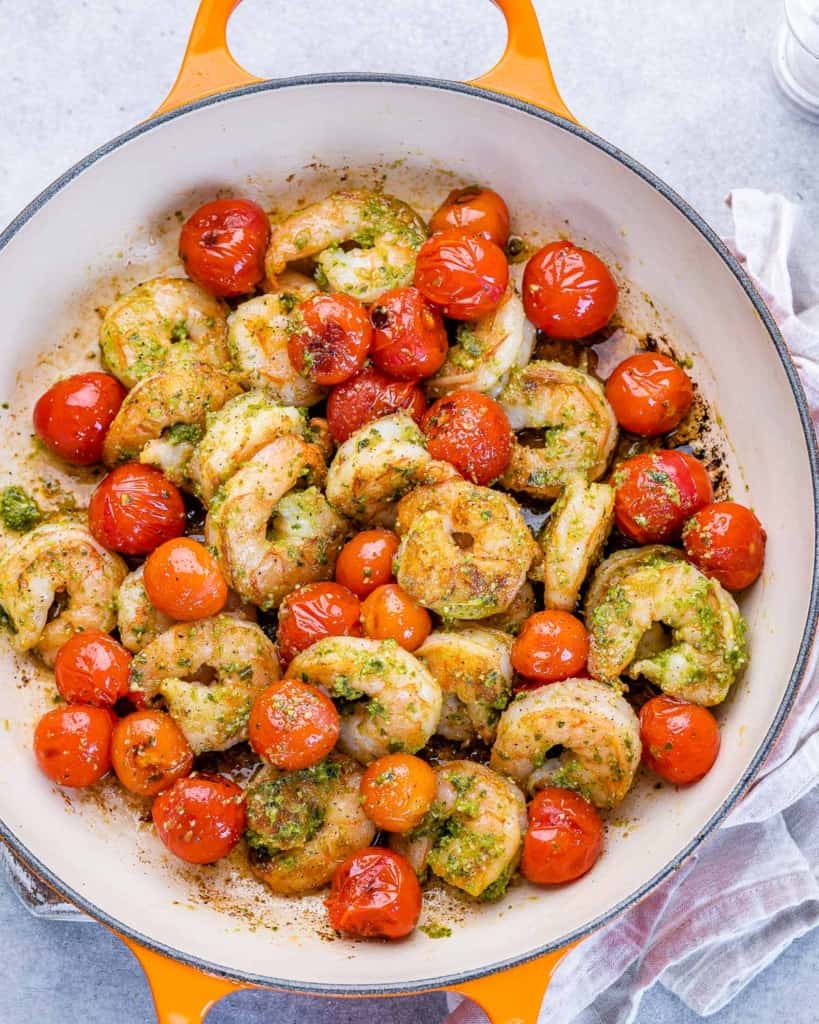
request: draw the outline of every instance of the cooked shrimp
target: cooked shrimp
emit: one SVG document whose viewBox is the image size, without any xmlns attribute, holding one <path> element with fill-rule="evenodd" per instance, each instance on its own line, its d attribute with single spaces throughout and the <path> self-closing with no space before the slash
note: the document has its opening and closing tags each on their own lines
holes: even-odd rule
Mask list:
<svg viewBox="0 0 819 1024">
<path fill-rule="evenodd" d="M 494 615 L 481 619 L 481 625 L 485 627 L 500 630 L 513 636 L 517 635 L 526 619 L 536 610 L 536 596 L 532 584 L 527 580 L 516 594 L 508 608 Z"/>
<path fill-rule="evenodd" d="M 273 287 L 279 287 L 279 276 L 288 264 L 315 256 L 320 274 L 326 281 L 329 290 L 346 293 L 366 303 L 375 302 L 385 291 L 412 283 L 416 253 L 428 235 L 424 222 L 408 205 L 387 194 L 360 189 L 337 192 L 290 215 L 273 230 L 266 258 L 266 270 Z M 352 249 L 341 248 L 344 243 L 356 243 Z"/>
<path fill-rule="evenodd" d="M 527 823 L 526 803 L 523 794 L 513 782 L 485 766 L 471 761 L 451 761 L 435 768 L 437 779 L 435 800 L 422 823 L 408 835 L 390 835 L 390 846 L 406 856 L 419 875 L 427 868 L 450 884 L 482 900 L 495 899 L 502 895 L 518 864 Z"/>
<path fill-rule="evenodd" d="M 744 622 L 735 601 L 716 580 L 710 579 L 686 562 L 660 561 L 631 571 L 608 589 L 589 619 L 590 636 L 589 672 L 596 678 L 613 679 L 624 673 L 633 678 L 643 676 L 669 694 L 707 707 L 722 702 L 747 660 Z M 646 632 L 657 621 L 671 628 L 671 645 L 653 655 L 636 658 L 639 643 Z"/>
<path fill-rule="evenodd" d="M 92 629 L 110 632 L 116 625 L 116 595 L 128 569 L 122 559 L 99 545 L 84 524 L 69 520 L 45 522 L 14 542 L 0 558 L 0 604 L 10 620 L 12 628 L 11 644 L 19 652 L 35 649 L 47 665 L 53 665 L 57 652 L 74 633 Z"/>
<path fill-rule="evenodd" d="M 572 477 L 579 474 L 589 480 L 596 480 L 604 473 L 618 434 L 617 421 L 599 382 L 589 374 L 557 362 L 536 359 L 522 369 L 513 370 L 508 384 L 498 399 L 509 419 L 513 430 L 544 429 L 544 446 L 531 449 L 517 440 L 513 445 L 512 458 L 501 480 L 502 484 L 510 489 L 525 492 L 539 498 L 555 498 Z"/>
<path fill-rule="evenodd" d="M 538 548 L 516 503 L 505 494 L 458 479 L 417 488 L 399 502 L 396 529 L 402 541 L 396 557 L 396 576 L 402 587 L 420 603 L 447 618 L 475 620 L 488 617 L 508 608 L 523 585 Z"/>
<path fill-rule="evenodd" d="M 224 750 L 248 738 L 247 722 L 254 699 L 267 686 L 281 677 L 276 647 L 255 623 L 221 614 L 212 618 L 177 624 L 159 636 L 135 655 L 131 664 L 130 687 L 143 695 L 148 702 L 163 701 L 195 753 Z"/>
<path fill-rule="evenodd" d="M 127 387 L 173 363 L 205 362 L 213 366 L 223 366 L 229 362 L 227 343 L 226 306 L 196 284 L 186 279 L 158 277 L 138 285 L 108 308 L 100 327 L 100 345 L 105 365 Z"/>
<path fill-rule="evenodd" d="M 598 807 L 610 808 L 622 801 L 632 784 L 641 756 L 639 722 L 630 705 L 614 687 L 590 679 L 568 679 L 518 695 L 501 716 L 490 763 L 494 769 L 511 777 L 531 791 L 546 785 L 564 786 L 578 790 Z M 559 756 L 549 756 L 553 748 L 560 748 Z"/>
<path fill-rule="evenodd" d="M 336 558 L 344 540 L 346 523 L 329 505 L 319 489 L 326 471 L 320 450 L 295 434 L 280 436 L 256 453 L 223 487 L 209 508 L 205 528 L 206 540 L 214 549 L 227 582 L 244 599 L 264 609 L 277 607 L 286 594 L 300 584 L 332 578 Z"/>
<path fill-rule="evenodd" d="M 249 863 L 253 873 L 275 893 L 283 895 L 300 895 L 322 887 L 329 882 L 337 867 L 352 853 L 371 844 L 377 830 L 362 810 L 360 788 L 363 771 L 355 761 L 334 751 L 325 760 L 309 768 L 287 774 L 267 765 L 255 776 L 247 790 L 247 826 L 246 838 L 250 851 Z"/>
<path fill-rule="evenodd" d="M 589 621 L 597 606 L 604 598 L 608 590 L 616 585 L 633 570 L 648 565 L 658 564 L 662 561 L 677 561 L 685 559 L 684 551 L 665 545 L 656 544 L 615 551 L 598 565 L 593 574 L 587 590 L 584 606 L 585 617 Z"/>
<path fill-rule="evenodd" d="M 441 687 L 420 661 L 391 640 L 383 641 L 344 636 L 322 638 L 295 657 L 288 666 L 287 675 L 324 688 L 335 698 L 357 702 L 342 717 L 339 749 L 366 764 L 390 752 L 403 751 L 413 753 L 425 745 L 436 729 L 441 713 L 442 700 Z"/>
</svg>

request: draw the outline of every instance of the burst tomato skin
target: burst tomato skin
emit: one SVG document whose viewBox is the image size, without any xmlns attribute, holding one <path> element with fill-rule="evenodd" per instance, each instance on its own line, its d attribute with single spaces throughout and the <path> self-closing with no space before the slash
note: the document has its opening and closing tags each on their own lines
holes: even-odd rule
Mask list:
<svg viewBox="0 0 819 1024">
<path fill-rule="evenodd" d="M 361 636 L 360 609 L 359 599 L 342 584 L 331 582 L 321 582 L 303 585 L 286 596 L 279 609 L 277 640 L 279 656 L 287 664 L 295 655 L 320 639 L 329 636 Z"/>
<path fill-rule="evenodd" d="M 129 791 L 145 796 L 153 796 L 166 789 L 179 778 L 189 775 L 193 769 L 194 755 L 185 737 L 170 715 L 157 710 L 138 710 L 118 721 L 113 732 L 111 750 L 113 768 L 121 784 Z"/>
<path fill-rule="evenodd" d="M 362 621 L 366 635 L 374 639 L 393 639 L 407 651 L 413 652 L 425 641 L 432 629 L 431 619 L 427 610 L 417 603 L 396 583 L 382 585 L 375 589 L 362 603 Z"/>
<path fill-rule="evenodd" d="M 616 367 L 606 382 L 606 396 L 613 409 L 619 424 L 627 431 L 643 436 L 656 436 L 669 432 L 679 424 L 690 409 L 693 399 L 693 385 L 688 375 L 677 363 L 660 353 L 642 352 L 628 358 Z"/>
<path fill-rule="evenodd" d="M 508 240 L 510 229 L 510 218 L 508 208 L 502 197 L 494 190 L 477 186 L 469 186 L 451 191 L 442 205 L 433 215 L 430 221 L 430 230 L 434 233 L 450 230 L 454 230 L 483 236 L 502 248 Z"/>
<path fill-rule="evenodd" d="M 297 325 L 290 335 L 288 343 L 288 353 L 291 363 L 298 372 L 322 386 L 337 385 L 349 379 L 362 368 L 369 352 L 372 340 L 372 326 L 365 307 L 356 299 L 343 293 L 321 294 L 309 296 L 298 306 Z"/>
<path fill-rule="evenodd" d="M 745 506 L 732 502 L 718 502 L 706 506 L 694 514 L 685 524 L 683 530 L 683 545 L 690 560 L 705 574 L 714 578 L 728 590 L 741 590 L 751 585 L 759 576 L 763 568 L 767 535 L 754 512 Z"/>
<path fill-rule="evenodd" d="M 524 622 L 521 630 L 512 647 L 511 657 L 514 669 L 527 680 L 540 684 L 550 683 L 578 676 L 584 671 L 588 657 L 589 647 L 589 638 L 587 630 L 581 621 L 566 611 L 552 609 L 534 613 Z"/>
<path fill-rule="evenodd" d="M 316 688 L 293 678 L 286 678 L 271 685 L 258 696 L 254 702 L 249 719 L 249 742 L 256 753 L 266 761 L 285 771 L 293 771 L 312 766 L 327 756 L 336 744 L 340 728 L 339 714 L 329 697 Z"/>
<path fill-rule="evenodd" d="M 617 527 L 624 535 L 640 544 L 666 543 L 678 538 L 685 520 L 713 500 L 713 491 L 710 479 L 702 463 L 686 453 L 661 449 L 656 452 L 636 455 L 617 466 L 613 476 L 615 488 L 615 519 Z"/>
<path fill-rule="evenodd" d="M 590 870 L 602 852 L 603 836 L 602 821 L 594 806 L 573 790 L 556 787 L 546 787 L 538 792 L 529 805 L 529 822 L 524 841 L 521 868 L 524 877 L 535 884 L 560 884 L 575 880 Z"/>
<path fill-rule="evenodd" d="M 185 506 L 181 493 L 157 468 L 137 463 L 128 463 L 117 467 L 104 478 L 91 496 L 88 513 L 90 531 L 97 541 L 107 548 L 129 555 L 147 554 L 166 541 L 179 536 L 184 532 L 186 521 Z"/>
<path fill-rule="evenodd" d="M 226 778 L 216 775 L 197 774 L 178 779 L 154 799 L 151 813 L 158 835 L 167 848 L 177 857 L 191 864 L 208 864 L 226 856 L 238 842 L 245 828 L 246 815 L 243 789 Z"/>
<path fill-rule="evenodd" d="M 605 263 L 592 253 L 567 241 L 557 241 L 547 245 L 532 256 L 525 269 L 523 280 L 523 302 L 528 319 L 550 337 L 573 340 L 585 338 L 604 327 L 614 313 L 618 296 L 617 286 Z"/>
<path fill-rule="evenodd" d="M 227 586 L 216 559 L 205 546 L 188 537 L 179 537 L 162 544 L 151 553 L 145 563 L 143 580 L 147 595 L 154 607 L 178 621 L 192 621 L 216 615 L 223 609 L 227 599 Z"/>
<path fill-rule="evenodd" d="M 203 204 L 183 225 L 180 236 L 179 253 L 188 276 L 215 296 L 222 297 L 242 295 L 253 289 L 264 278 L 264 259 L 270 236 L 270 226 L 266 213 L 255 203 L 246 199 L 223 199 Z"/>
<path fill-rule="evenodd" d="M 65 460 L 76 465 L 90 465 L 101 461 L 104 438 L 126 395 L 126 390 L 118 380 L 110 374 L 99 372 L 89 372 L 74 375 L 56 383 L 40 396 L 34 407 L 33 421 L 36 434 L 49 449 Z"/>
<path fill-rule="evenodd" d="M 397 753 L 383 756 L 370 764 L 364 773 L 361 784 L 362 807 L 367 815 L 379 829 L 400 833 L 410 831 L 420 823 L 432 804 L 436 789 L 436 774 L 425 760 L 410 754 Z"/>
<path fill-rule="evenodd" d="M 399 546 L 399 540 L 396 534 L 386 529 L 375 529 L 360 532 L 344 545 L 337 559 L 335 569 L 336 581 L 346 587 L 360 598 L 365 598 L 380 586 L 394 581 L 392 567 L 394 558 Z"/>
<path fill-rule="evenodd" d="M 447 334 L 440 311 L 431 305 L 415 287 L 406 287 L 392 290 L 381 296 L 371 309 L 370 316 L 374 328 L 370 357 L 375 366 L 391 377 L 413 381 L 433 375 L 444 363 L 448 348 Z"/>
<path fill-rule="evenodd" d="M 55 708 L 43 715 L 36 726 L 34 734 L 34 751 L 40 769 L 54 782 L 64 787 L 81 788 L 97 783 L 111 768 L 110 750 L 112 730 L 116 718 L 111 709 L 79 704 L 70 704 Z"/>
<path fill-rule="evenodd" d="M 420 915 L 422 899 L 421 889 L 414 871 L 406 859 L 393 851 L 383 848 L 370 847 L 354 853 L 338 867 L 333 877 L 330 895 L 325 902 L 332 927 L 345 934 L 363 938 L 402 938 L 413 930 Z"/>
<path fill-rule="evenodd" d="M 512 433 L 508 418 L 499 404 L 482 393 L 464 390 L 451 393 L 439 399 L 429 408 L 422 421 L 422 428 L 427 437 L 429 453 L 433 458 L 449 462 L 466 478 L 479 485 L 487 485 L 501 475 L 508 465 L 512 450 Z"/>
<path fill-rule="evenodd" d="M 640 729 L 644 763 L 653 771 L 667 781 L 676 785 L 687 785 L 699 781 L 708 773 L 716 760 L 720 746 L 720 732 L 715 716 L 706 708 L 664 696 L 658 696 L 645 703 L 640 712 Z"/>
<path fill-rule="evenodd" d="M 427 403 L 423 391 L 416 382 L 395 380 L 374 367 L 368 366 L 348 380 L 332 389 L 327 401 L 327 418 L 330 432 L 336 442 L 342 443 L 359 429 L 375 419 L 397 412 L 405 411 L 420 425 Z"/>
<path fill-rule="evenodd" d="M 504 296 L 508 283 L 509 269 L 505 254 L 495 243 L 479 236 L 456 231 L 443 231 L 428 238 L 417 254 L 414 284 L 428 301 L 441 308 L 444 315 L 456 320 L 469 321 L 477 320 L 497 308 Z"/>
<path fill-rule="evenodd" d="M 110 708 L 120 699 L 127 695 L 129 687 L 129 673 L 132 656 L 124 647 L 106 633 L 98 630 L 90 630 L 74 634 L 57 653 L 54 669 L 56 686 L 61 696 L 69 703 L 78 703 Z"/>
</svg>

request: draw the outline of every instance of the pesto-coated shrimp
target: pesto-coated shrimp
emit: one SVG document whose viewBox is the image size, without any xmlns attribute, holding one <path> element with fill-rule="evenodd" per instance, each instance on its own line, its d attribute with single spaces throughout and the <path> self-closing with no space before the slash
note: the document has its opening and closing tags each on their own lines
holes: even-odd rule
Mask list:
<svg viewBox="0 0 819 1024">
<path fill-rule="evenodd" d="M 417 252 L 427 237 L 426 227 L 422 219 L 406 204 L 394 197 L 383 193 L 361 189 L 336 192 L 292 214 L 273 229 L 266 259 L 266 271 L 273 288 L 279 287 L 279 278 L 288 264 L 311 257 L 315 257 L 320 277 L 326 281 L 329 290 L 346 293 L 366 303 L 375 302 L 385 291 L 412 283 Z M 341 248 L 348 243 L 355 243 L 354 248 Z"/>
<path fill-rule="evenodd" d="M 267 686 L 281 677 L 276 647 L 255 623 L 220 614 L 212 618 L 178 624 L 163 633 L 135 655 L 131 664 L 130 689 L 143 694 L 148 702 L 163 701 L 195 753 L 224 750 L 248 738 L 247 722 L 254 699 Z"/>
<path fill-rule="evenodd" d="M 536 596 L 532 584 L 527 580 L 514 597 L 511 604 L 504 610 L 481 620 L 481 626 L 502 631 L 516 637 L 527 618 L 534 613 L 536 606 Z"/>
<path fill-rule="evenodd" d="M 229 361 L 227 345 L 226 306 L 192 281 L 182 278 L 157 277 L 138 285 L 111 305 L 106 312 L 100 328 L 100 345 L 105 366 L 129 388 L 143 378 L 159 371 L 167 365 L 204 362 L 214 366 L 225 366 Z"/>
<path fill-rule="evenodd" d="M 615 551 L 605 559 L 599 563 L 593 574 L 586 592 L 584 607 L 585 618 L 589 621 L 597 606 L 604 598 L 608 590 L 617 584 L 631 572 L 646 565 L 658 564 L 664 561 L 677 561 L 686 559 L 683 550 L 664 545 L 656 544 Z"/>
<path fill-rule="evenodd" d="M 295 657 L 287 668 L 287 676 L 325 688 L 333 698 L 356 702 L 342 716 L 339 749 L 366 764 L 390 752 L 401 751 L 413 753 L 423 747 L 436 730 L 442 709 L 442 688 L 420 661 L 391 640 L 383 641 L 344 636 L 322 638 Z"/>
<path fill-rule="evenodd" d="M 123 560 L 100 545 L 84 524 L 69 519 L 43 523 L 14 542 L 0 558 L 0 603 L 12 624 L 11 644 L 19 653 L 34 649 L 47 665 L 53 665 L 57 652 L 74 633 L 92 629 L 108 632 L 116 626 L 116 595 L 127 569 Z"/>
<path fill-rule="evenodd" d="M 610 808 L 622 801 L 632 784 L 641 756 L 641 746 L 638 719 L 628 702 L 614 687 L 590 679 L 567 679 L 518 695 L 501 715 L 490 763 L 495 770 L 511 777 L 531 791 L 549 785 L 563 786 L 577 790 L 598 807 Z M 561 753 L 555 757 L 548 756 L 552 748 L 561 748 Z"/>
</svg>

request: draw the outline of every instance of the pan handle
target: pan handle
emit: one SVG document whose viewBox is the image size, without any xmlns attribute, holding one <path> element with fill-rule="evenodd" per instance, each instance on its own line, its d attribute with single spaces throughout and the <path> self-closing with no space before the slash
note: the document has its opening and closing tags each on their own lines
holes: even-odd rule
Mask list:
<svg viewBox="0 0 819 1024">
<path fill-rule="evenodd" d="M 576 123 L 561 97 L 556 85 L 532 0 L 493 0 L 501 10 L 507 23 L 507 41 L 504 54 L 492 69 L 468 84 L 526 101 Z M 199 99 L 263 80 L 251 74 L 238 64 L 228 49 L 226 32 L 229 18 L 241 0 L 201 0 L 178 75 L 167 97 L 152 116 L 162 114 Z"/>
</svg>

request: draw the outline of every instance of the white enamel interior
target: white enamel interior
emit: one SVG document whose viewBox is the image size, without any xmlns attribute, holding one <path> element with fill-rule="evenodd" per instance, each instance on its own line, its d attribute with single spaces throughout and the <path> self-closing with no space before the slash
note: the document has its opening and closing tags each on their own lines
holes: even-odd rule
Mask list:
<svg viewBox="0 0 819 1024">
<path fill-rule="evenodd" d="M 585 879 L 569 887 L 538 893 L 521 886 L 498 904 L 464 914 L 448 940 L 433 941 L 421 933 L 399 947 L 328 942 L 300 922 L 288 925 L 288 913 L 254 887 L 237 888 L 236 898 L 247 902 L 254 925 L 195 899 L 188 875 L 170 870 L 149 831 L 119 827 L 87 801 L 68 802 L 37 772 L 30 749 L 30 721 L 40 683 L 14 688 L 20 666 L 2 650 L 2 716 L 10 725 L 0 731 L 0 816 L 13 835 L 71 889 L 122 925 L 163 945 L 233 972 L 261 975 L 300 986 L 325 985 L 335 990 L 410 986 L 506 961 L 575 932 L 623 901 L 676 860 L 740 781 L 772 724 L 793 668 L 808 614 L 814 551 L 813 503 L 807 447 L 790 385 L 768 333 L 737 280 L 696 228 L 664 197 L 636 173 L 582 138 L 522 111 L 472 95 L 415 84 L 333 81 L 244 94 L 185 114 L 144 133 L 91 165 L 44 205 L 0 253 L 0 286 L 6 326 L 0 354 L 0 394 L 11 392 L 17 375 L 65 329 L 65 313 L 83 291 L 131 255 L 164 217 L 191 196 L 224 187 L 247 191 L 250 174 L 263 192 L 270 181 L 285 195 L 284 177 L 317 159 L 332 167 L 363 167 L 405 158 L 410 167 L 450 168 L 463 179 L 492 183 L 517 214 L 533 209 L 615 258 L 626 276 L 672 314 L 678 348 L 694 356 L 694 376 L 718 407 L 770 544 L 764 578 L 744 601 L 754 655 L 749 672 L 721 713 L 724 740 L 717 767 L 702 783 L 684 792 L 646 787 L 616 814 L 603 859 Z M 278 925 L 277 931 L 259 925 L 258 916 Z M 741 476 L 735 476 L 735 494 L 742 496 Z"/>
</svg>

